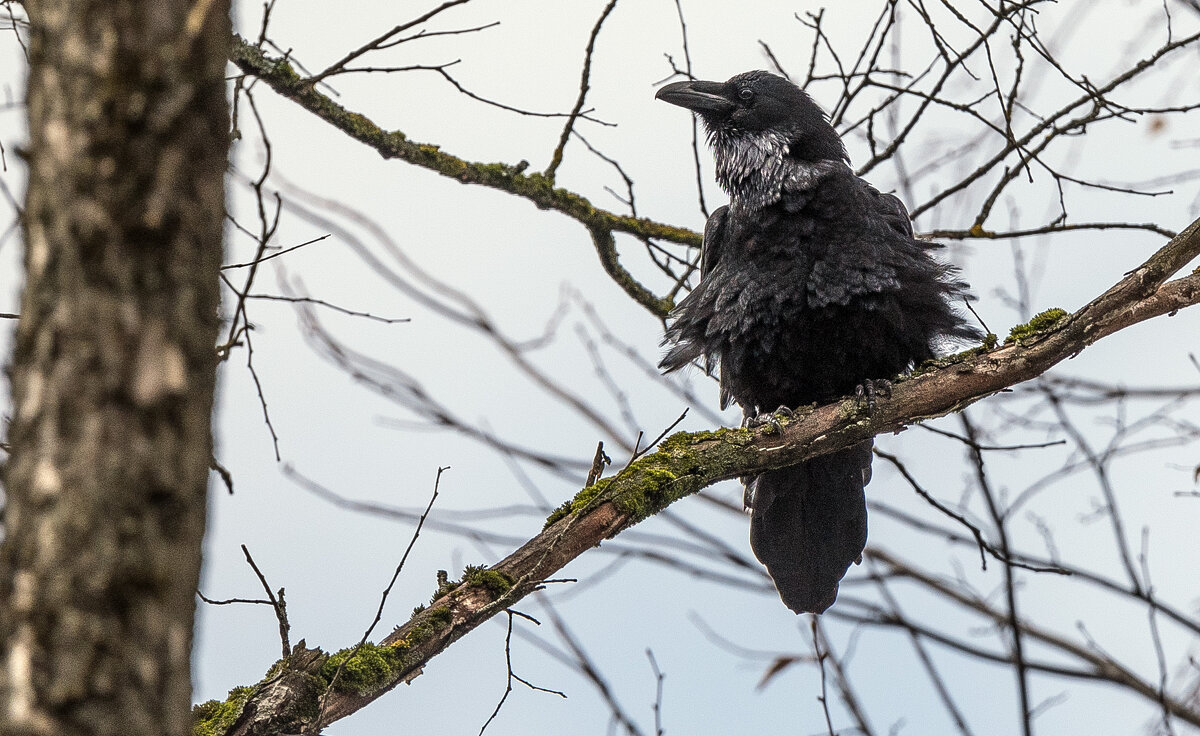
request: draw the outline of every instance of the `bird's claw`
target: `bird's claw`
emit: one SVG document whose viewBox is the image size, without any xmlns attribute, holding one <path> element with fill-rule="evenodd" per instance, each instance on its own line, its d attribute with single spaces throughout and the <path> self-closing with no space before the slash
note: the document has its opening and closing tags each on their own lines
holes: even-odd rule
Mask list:
<svg viewBox="0 0 1200 736">
<path fill-rule="evenodd" d="M 855 395 L 860 401 L 864 401 L 869 412 L 874 412 L 876 404 L 876 396 L 880 396 L 884 398 L 891 398 L 893 385 L 889 379 L 866 379 L 855 388 Z"/>
<path fill-rule="evenodd" d="M 770 425 L 773 429 L 773 433 L 778 434 L 782 432 L 782 425 L 779 419 L 793 419 L 795 416 L 795 412 L 787 406 L 781 405 L 774 412 L 765 414 L 760 413 L 745 420 L 745 426 L 752 429 L 766 425 Z"/>
</svg>

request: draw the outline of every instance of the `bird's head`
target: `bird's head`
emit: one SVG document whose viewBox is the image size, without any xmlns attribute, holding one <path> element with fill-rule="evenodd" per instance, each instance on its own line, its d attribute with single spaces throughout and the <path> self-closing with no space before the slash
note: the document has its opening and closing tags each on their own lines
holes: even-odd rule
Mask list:
<svg viewBox="0 0 1200 736">
<path fill-rule="evenodd" d="M 804 161 L 848 160 L 843 144 L 821 108 L 801 89 L 786 79 L 765 71 L 750 71 L 735 76 L 724 82 L 699 81 L 695 80 L 672 83 L 659 89 L 655 98 L 692 110 L 699 117 L 715 145 L 745 136 L 780 136 L 788 141 L 790 157 Z"/>
</svg>

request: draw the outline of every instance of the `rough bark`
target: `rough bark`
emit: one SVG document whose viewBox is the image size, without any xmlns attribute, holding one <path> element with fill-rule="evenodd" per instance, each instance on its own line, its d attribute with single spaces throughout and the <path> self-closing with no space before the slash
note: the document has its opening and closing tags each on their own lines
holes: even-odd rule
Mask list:
<svg viewBox="0 0 1200 736">
<path fill-rule="evenodd" d="M 223 73 L 230 37 L 229 0 L 26 0 L 32 31 L 28 88 L 28 186 L 24 221 L 26 282 L 10 372 L 14 412 L 8 434 L 11 452 L 3 477 L 6 492 L 5 537 L 0 552 L 0 734 L 183 734 L 190 731 L 190 652 L 211 450 L 210 416 L 213 402 L 228 122 Z"/>
</svg>

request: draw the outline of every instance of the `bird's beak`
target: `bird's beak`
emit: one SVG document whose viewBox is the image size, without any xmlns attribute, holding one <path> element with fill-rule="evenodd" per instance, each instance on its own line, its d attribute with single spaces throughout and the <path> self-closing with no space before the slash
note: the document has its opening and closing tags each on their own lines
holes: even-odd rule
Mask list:
<svg viewBox="0 0 1200 736">
<path fill-rule="evenodd" d="M 724 87 L 723 83 L 704 81 L 683 81 L 666 85 L 658 90 L 655 97 L 671 104 L 677 105 L 698 113 L 722 115 L 733 111 L 734 103 L 721 94 Z"/>
</svg>

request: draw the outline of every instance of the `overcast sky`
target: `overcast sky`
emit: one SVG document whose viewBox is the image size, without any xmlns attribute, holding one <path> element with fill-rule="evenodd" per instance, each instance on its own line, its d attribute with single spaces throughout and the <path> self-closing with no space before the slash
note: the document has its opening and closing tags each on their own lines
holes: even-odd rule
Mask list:
<svg viewBox="0 0 1200 736">
<path fill-rule="evenodd" d="M 279 294 L 283 284 L 344 307 L 412 321 L 390 325 L 318 310 L 322 324 L 346 344 L 417 378 L 428 393 L 460 417 L 525 447 L 587 463 L 601 438 L 621 464 L 617 441 L 660 434 L 689 404 L 613 348 L 599 349 L 608 378 L 597 375 L 588 341 L 599 339 L 584 304 L 646 363 L 657 362 L 662 324 L 626 297 L 604 273 L 581 225 L 500 192 L 465 186 L 400 162 L 388 161 L 260 85 L 254 92 L 272 144 L 274 180 L 289 200 L 334 199 L 378 223 L 413 265 L 466 293 L 514 340 L 535 339 L 558 312 L 557 339 L 532 358 L 558 385 L 585 398 L 624 433 L 614 439 L 538 389 L 489 340 L 427 308 L 377 274 L 339 234 L 274 260 L 254 291 Z M 255 364 L 283 460 L 278 463 L 243 349 L 221 367 L 217 457 L 234 474 L 234 495 L 215 485 L 202 591 L 211 598 L 260 597 L 261 590 L 238 545 L 246 544 L 273 587 L 286 587 L 293 640 L 336 650 L 358 641 L 412 532 L 407 523 L 336 508 L 300 488 L 284 466 L 350 498 L 414 510 L 427 503 L 439 467 L 448 466 L 431 520 L 451 524 L 471 510 L 562 502 L 583 480 L 522 466 L 462 435 L 408 426 L 413 416 L 355 383 L 306 343 L 293 307 L 260 299 L 251 303 Z M 669 521 L 653 519 L 563 571 L 581 583 L 552 586 L 548 596 L 644 731 L 653 734 L 654 677 L 646 649 L 665 673 L 662 724 L 671 734 L 823 732 L 818 670 L 797 666 L 756 690 L 773 653 L 805 654 L 811 648 L 808 621 L 785 610 L 757 568 L 736 573 L 742 587 L 723 586 L 618 554 L 678 531 Z M 671 74 L 665 53 L 684 63 L 675 3 L 621 0 L 597 41 L 587 107 L 616 127 L 582 123 L 582 134 L 635 178 L 639 215 L 700 230 L 687 113 L 653 100 L 655 84 Z M 431 30 L 502 23 L 471 35 L 425 40 L 378 59 L 378 65 L 459 62 L 450 71 L 471 91 L 509 105 L 540 111 L 568 111 L 577 95 L 584 44 L 604 3 L 476 1 L 441 15 Z M 522 116 L 466 99 L 434 72 L 342 76 L 331 82 L 342 105 L 466 159 L 547 166 L 563 120 Z M 477 733 L 505 689 L 504 620 L 499 616 L 433 660 L 422 676 L 327 731 L 332 734 Z M 1171 493 L 1190 488 L 1195 445 L 1141 456 L 1114 472 L 1132 531 L 1152 527 L 1149 565 L 1159 594 L 1195 611 L 1198 502 Z M 715 80 L 768 64 L 759 40 L 769 43 L 785 69 L 803 74 L 812 37 L 795 18 L 817 4 L 685 2 L 694 74 Z M 1022 241 L 1021 257 L 1031 268 L 1030 306 L 1077 309 L 1162 245 L 1161 235 L 1132 231 Z M 949 728 L 903 637 L 828 623 L 840 652 L 852 647 L 851 670 L 878 732 L 941 733 Z M 1055 154 L 1082 176 L 1131 183 L 1200 167 L 1194 116 L 1157 131 L 1147 119 L 1097 128 Z M 1037 21 L 1076 71 L 1098 80 L 1166 39 L 1158 4 L 1105 0 L 1089 15 L 1049 5 Z M 1130 329 L 1087 350 L 1060 372 L 1140 385 L 1195 385 L 1200 316 L 1194 310 Z M 277 1 L 268 35 L 314 71 L 427 8 L 418 3 Z M 517 673 L 568 698 L 516 688 L 488 733 L 603 733 L 610 711 L 586 680 L 518 637 L 511 652 Z M 265 606 L 200 607 L 195 701 L 257 681 L 279 654 L 276 622 Z M 439 568 L 455 577 L 466 563 L 494 563 L 542 528 L 543 511 L 480 522 L 500 536 L 488 543 L 430 529 L 421 535 L 393 593 L 376 640 L 430 597 Z M 1029 616 L 1072 634 L 1079 620 L 1104 648 L 1156 677 L 1142 613 L 1110 608 L 1068 582 L 1035 579 L 1023 590 Z M 1070 692 L 1037 720 L 1043 733 L 1137 733 L 1155 711 L 1106 689 L 1034 678 L 1035 702 Z M 1078 523 L 1098 495 L 1086 473 L 1035 507 L 1053 523 L 1063 557 L 1111 571 L 1115 553 L 1104 525 Z M 938 653 L 977 734 L 1013 733 L 1016 695 L 1007 671 Z M 1027 317 L 1012 307 L 1014 251 L 1006 241 L 949 248 L 979 297 L 977 311 L 1000 334 Z M 1073 190 L 1071 218 L 1153 222 L 1178 231 L 1198 215 L 1195 180 L 1160 198 Z M 873 514 L 870 543 L 903 552 L 939 572 L 962 574 L 986 593 L 1000 589 L 1000 570 Z M 905 456 L 941 497 L 955 503 L 968 485 L 960 446 L 918 429 L 878 443 Z M 624 189 L 613 169 L 573 141 L 556 182 L 618 212 L 624 207 L 603 188 Z M 264 150 L 244 107 L 229 200 L 234 215 L 256 228 L 245 179 L 258 173 Z M 1056 212 L 1057 196 L 1043 177 L 1014 189 L 995 227 L 1041 224 Z M 745 520 L 691 498 L 673 509 L 749 558 Z M 832 45 L 854 54 L 879 8 L 856 0 L 825 11 Z M 1011 492 L 1063 462 L 1069 450 L 1052 448 L 996 459 L 994 472 Z M 21 196 L 21 109 L 0 111 L 6 187 Z M 941 521 L 879 461 L 867 496 Z M 0 312 L 17 312 L 19 244 L 11 235 L 0 242 Z M 1200 76 L 1174 72 L 1157 76 L 1140 93 L 1157 102 L 1200 93 Z M 701 399 L 681 428 L 714 427 L 716 386 L 695 372 L 684 380 Z M 22 56 L 10 33 L 0 41 L 5 100 L 21 97 Z M 953 148 L 957 131 L 951 118 L 912 145 L 911 165 Z M 918 229 L 968 226 L 979 202 L 965 198 L 917 221 Z M 275 243 L 292 246 L 332 231 L 286 209 Z M 413 277 L 364 227 L 336 218 L 397 272 Z M 1079 92 L 1051 78 L 1038 82 L 1044 110 Z M 245 2 L 238 7 L 238 32 L 256 37 L 262 6 Z M 1163 630 L 1171 665 L 1183 663 L 1189 642 L 1178 631 Z M 1175 35 L 1194 32 L 1200 16 L 1172 3 Z M 230 230 L 227 263 L 251 257 L 253 242 Z M 710 209 L 723 202 L 704 152 L 705 192 Z M 706 637 L 707 630 L 768 658 L 748 659 Z M 882 190 L 896 187 L 895 171 L 883 166 L 869 176 Z M 1103 444 L 1111 428 L 1082 414 L 1089 436 Z M 1021 517 L 1018 540 L 1039 540 L 1034 521 Z M 551 627 L 546 613 L 532 597 L 518 606 Z M 728 482 L 712 495 L 737 503 L 741 487 Z M 846 139 L 856 163 L 867 157 L 861 136 Z M 912 196 L 927 200 L 938 181 L 926 179 Z M 915 594 L 909 612 L 921 617 L 929 600 Z M 624 415 L 607 379 L 612 378 L 628 402 Z M 0 320 L 0 346 L 7 350 L 11 324 Z M 632 242 L 622 251 L 647 275 Z M 835 703 L 835 726 L 851 723 Z M 535 633 L 562 647 L 550 630 Z M 936 425 L 959 430 L 952 417 Z"/>
</svg>

